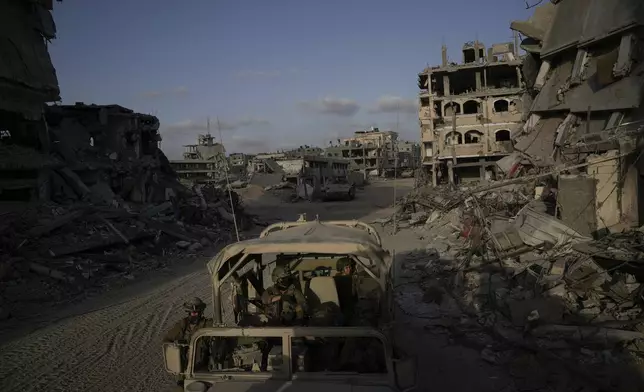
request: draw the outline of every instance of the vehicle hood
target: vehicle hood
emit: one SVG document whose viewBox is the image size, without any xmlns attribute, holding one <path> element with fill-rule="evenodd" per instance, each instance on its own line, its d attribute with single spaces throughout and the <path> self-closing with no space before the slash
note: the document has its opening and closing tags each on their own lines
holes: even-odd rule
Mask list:
<svg viewBox="0 0 644 392">
<path fill-rule="evenodd" d="M 206 392 L 327 392 L 331 391 L 336 392 L 392 392 L 393 390 L 386 386 L 355 386 L 343 384 L 312 381 L 290 381 L 290 382 L 270 380 L 270 381 L 249 382 L 243 381 L 231 381 L 217 382 L 210 387 Z"/>
</svg>

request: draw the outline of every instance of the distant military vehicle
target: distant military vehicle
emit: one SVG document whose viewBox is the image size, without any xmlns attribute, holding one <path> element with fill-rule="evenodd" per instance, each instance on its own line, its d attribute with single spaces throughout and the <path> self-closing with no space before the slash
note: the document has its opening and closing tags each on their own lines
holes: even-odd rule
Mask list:
<svg viewBox="0 0 644 392">
<path fill-rule="evenodd" d="M 354 200 L 356 192 L 356 187 L 354 183 L 350 182 L 345 178 L 328 179 L 322 188 L 322 199 L 326 201 L 335 200 Z"/>
</svg>

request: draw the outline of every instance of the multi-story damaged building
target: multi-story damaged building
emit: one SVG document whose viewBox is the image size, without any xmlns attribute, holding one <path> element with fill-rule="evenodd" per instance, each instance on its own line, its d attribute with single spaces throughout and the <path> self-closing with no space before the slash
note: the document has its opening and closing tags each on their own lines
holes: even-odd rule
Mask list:
<svg viewBox="0 0 644 392">
<path fill-rule="evenodd" d="M 511 43 L 495 44 L 488 48 L 480 41 L 465 43 L 462 49 L 462 63 L 449 62 L 446 45 L 442 47 L 442 65 L 425 68 L 418 76 L 419 96 L 419 116 L 421 131 L 421 151 L 423 167 L 432 174 L 434 185 L 442 178 L 454 183 L 456 175 L 463 180 L 485 178 L 486 168 L 494 166 L 494 162 L 512 151 L 511 138 L 522 118 L 522 75 L 520 69 L 521 61 L 518 57 L 515 45 Z"/>
<path fill-rule="evenodd" d="M 8 135 L 0 144 L 2 159 L 0 163 L 0 200 L 33 200 L 67 202 L 80 199 L 109 204 L 118 199 L 136 202 L 159 202 L 167 199 L 167 189 L 179 189 L 168 160 L 159 148 L 160 136 L 158 132 L 159 122 L 155 116 L 138 113 L 118 105 L 87 105 L 78 102 L 74 105 L 44 106 L 48 142 L 39 149 L 32 147 L 20 128 L 8 128 Z"/>
<path fill-rule="evenodd" d="M 640 142 L 644 122 L 643 88 L 644 84 L 644 2 L 640 0 L 615 0 L 609 1 L 564 0 L 545 4 L 537 8 L 529 20 L 512 22 L 511 27 L 526 37 L 520 46 L 528 52 L 522 68 L 531 100 L 527 120 L 519 132 L 514 135 L 516 151 L 536 166 L 563 164 L 580 165 L 580 169 L 566 177 L 560 175 L 558 206 L 563 221 L 580 233 L 588 234 L 621 224 L 639 227 L 644 221 L 644 187 L 641 175 L 644 168 Z"/>
<path fill-rule="evenodd" d="M 396 145 L 396 153 L 398 157 L 397 167 L 404 169 L 417 169 L 421 161 L 421 151 L 420 144 L 418 143 L 407 141 L 401 141 L 399 140 Z"/>
<path fill-rule="evenodd" d="M 396 163 L 396 148 L 398 140 L 398 133 L 391 131 L 381 131 L 378 127 L 373 127 L 369 130 L 363 131 L 356 131 L 352 137 L 338 140 L 336 145 L 331 145 L 325 149 L 325 153 L 326 157 L 343 158 L 349 159 L 352 163 L 352 168 L 374 173 L 378 175 L 382 175 L 388 170 L 394 170 Z"/>
<path fill-rule="evenodd" d="M 240 153 L 232 153 L 228 155 L 229 165 L 232 167 L 245 167 L 249 164 L 248 163 L 254 156 L 248 154 Z"/>
<path fill-rule="evenodd" d="M 225 180 L 228 167 L 228 162 L 223 144 L 216 142 L 214 137 L 209 133 L 205 135 L 198 135 L 197 144 L 184 145 L 183 160 L 174 160 L 170 163 L 182 182 L 187 184 L 215 182 Z"/>
</svg>

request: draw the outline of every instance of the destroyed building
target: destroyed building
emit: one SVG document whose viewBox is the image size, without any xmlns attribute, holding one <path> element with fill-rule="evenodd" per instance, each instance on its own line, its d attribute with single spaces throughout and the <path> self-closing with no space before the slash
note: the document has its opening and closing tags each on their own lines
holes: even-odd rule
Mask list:
<svg viewBox="0 0 644 392">
<path fill-rule="evenodd" d="M 43 117 L 43 102 L 52 102 L 60 100 L 60 93 L 56 73 L 47 49 L 47 42 L 56 38 L 56 27 L 50 12 L 53 8 L 53 0 L 15 1 L 3 1 L 0 7 L 0 56 L 3 60 L 0 70 L 0 108 L 2 119 L 0 129 L 5 130 L 12 125 L 7 123 L 19 119 L 38 121 Z M 31 138 L 43 137 L 43 130 L 35 124 L 29 124 L 30 130 L 23 130 L 23 134 L 32 133 Z"/>
<path fill-rule="evenodd" d="M 420 144 L 409 141 L 403 141 L 399 140 L 396 144 L 396 152 L 398 160 L 397 167 L 403 169 L 416 169 L 419 167 L 421 160 L 421 151 Z"/>
<path fill-rule="evenodd" d="M 247 163 L 255 156 L 251 155 L 242 153 L 232 153 L 228 156 L 229 164 L 231 167 L 235 167 L 240 166 L 245 167 L 249 164 Z"/>
<path fill-rule="evenodd" d="M 179 160 L 172 160 L 171 164 L 182 182 L 186 184 L 217 182 L 225 179 L 228 168 L 228 161 L 223 144 L 216 142 L 214 137 L 209 133 L 205 135 L 198 135 L 197 144 L 184 145 L 183 159 Z"/>
<path fill-rule="evenodd" d="M 528 53 L 522 67 L 531 101 L 527 121 L 513 137 L 517 153 L 501 162 L 504 170 L 509 173 L 519 161 L 537 167 L 545 167 L 557 164 L 582 165 L 579 169 L 559 178 L 559 191 L 572 196 L 559 201 L 563 221 L 585 234 L 618 225 L 637 226 L 643 223 L 641 201 L 643 197 L 641 173 L 642 164 L 640 138 L 644 113 L 642 98 L 644 79 L 644 3 L 638 0 L 594 1 L 567 0 L 554 3 L 547 3 L 537 8 L 529 21 L 513 21 L 510 27 L 524 36 L 521 46 Z M 593 208 L 583 210 L 582 204 L 591 204 Z"/>
<path fill-rule="evenodd" d="M 368 172 L 373 175 L 382 175 L 388 170 L 394 170 L 396 163 L 396 148 L 398 140 L 398 133 L 391 131 L 381 131 L 378 127 L 373 127 L 369 130 L 363 131 L 356 131 L 352 137 L 344 139 L 338 139 L 334 146 L 332 141 L 326 149 L 324 154 L 328 157 L 342 158 L 349 159 L 352 163 L 353 167 L 359 170 Z"/>
<path fill-rule="evenodd" d="M 449 182 L 455 182 L 455 173 L 461 180 L 486 179 L 486 168 L 493 167 L 495 161 L 512 152 L 511 137 L 522 120 L 522 78 L 520 70 L 521 61 L 518 57 L 515 45 L 511 43 L 495 44 L 488 48 L 480 41 L 467 42 L 462 49 L 462 63 L 449 62 L 446 45 L 442 47 L 442 65 L 425 68 L 418 76 L 419 96 L 419 117 L 421 129 L 422 165 L 431 175 L 434 185 L 446 177 Z"/>
<path fill-rule="evenodd" d="M 40 188 L 41 199 L 60 201 L 80 200 L 90 197 L 93 201 L 111 204 L 116 198 L 137 203 L 163 202 L 167 199 L 167 193 L 177 191 L 177 181 L 167 159 L 160 149 L 159 121 L 155 116 L 138 113 L 118 105 L 86 105 L 81 102 L 74 105 L 61 105 L 47 106 L 45 112 L 51 145 L 50 155 L 64 164 L 64 166 L 41 172 L 38 177 L 49 181 L 46 188 Z"/>
</svg>

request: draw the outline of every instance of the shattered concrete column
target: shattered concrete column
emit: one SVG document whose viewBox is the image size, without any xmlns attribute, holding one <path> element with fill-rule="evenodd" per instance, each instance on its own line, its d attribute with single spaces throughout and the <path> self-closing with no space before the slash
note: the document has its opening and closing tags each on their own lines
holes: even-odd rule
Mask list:
<svg viewBox="0 0 644 392">
<path fill-rule="evenodd" d="M 619 48 L 618 56 L 617 60 L 614 65 L 613 70 L 613 75 L 617 78 L 621 78 L 626 76 L 630 73 L 632 62 L 633 43 L 635 42 L 636 38 L 635 33 L 629 33 L 622 36 Z"/>
<path fill-rule="evenodd" d="M 449 182 L 452 186 L 455 183 L 454 174 L 453 162 L 452 161 L 448 161 L 447 163 L 448 171 L 448 176 Z"/>
<path fill-rule="evenodd" d="M 537 77 L 535 81 L 534 88 L 539 90 L 543 87 L 546 81 L 547 76 L 551 66 L 551 64 L 549 60 L 544 60 L 539 70 Z"/>
<path fill-rule="evenodd" d="M 450 84 L 449 77 L 448 75 L 444 75 L 443 78 L 443 84 L 444 88 L 443 93 L 445 96 L 449 96 L 450 94 Z"/>
<path fill-rule="evenodd" d="M 480 165 L 479 168 L 480 179 L 481 181 L 485 181 L 486 172 L 486 168 L 485 165 L 486 159 L 484 158 L 479 158 Z"/>
<path fill-rule="evenodd" d="M 596 179 L 596 202 L 597 230 L 607 228 L 618 224 L 620 219 L 620 207 L 617 189 L 619 180 L 619 160 L 615 159 L 607 161 L 601 161 L 611 157 L 616 157 L 620 152 L 616 150 L 612 150 L 601 156 L 594 155 L 587 158 L 588 166 L 588 174 Z"/>
<path fill-rule="evenodd" d="M 434 162 L 431 167 L 432 173 L 432 184 L 435 188 L 438 184 L 437 173 L 438 171 L 436 162 Z"/>
<path fill-rule="evenodd" d="M 588 59 L 588 55 L 586 49 L 580 48 L 577 53 L 575 61 L 573 67 L 571 77 L 571 85 L 575 85 L 581 83 L 583 74 L 583 70 L 585 69 Z"/>
<path fill-rule="evenodd" d="M 476 78 L 476 90 L 478 91 L 482 89 L 482 85 L 481 72 L 476 72 L 475 76 Z"/>
<path fill-rule="evenodd" d="M 572 128 L 572 126 L 577 122 L 577 117 L 574 113 L 569 113 L 562 123 L 558 126 L 556 133 L 555 145 L 559 147 L 563 146 L 563 145 L 566 140 L 568 133 Z"/>
<path fill-rule="evenodd" d="M 621 217 L 625 224 L 630 227 L 637 227 L 641 226 L 639 210 L 640 203 L 644 203 L 644 196 L 641 191 L 641 181 L 638 169 L 635 165 L 629 165 L 623 179 L 623 186 L 621 189 Z"/>
</svg>

